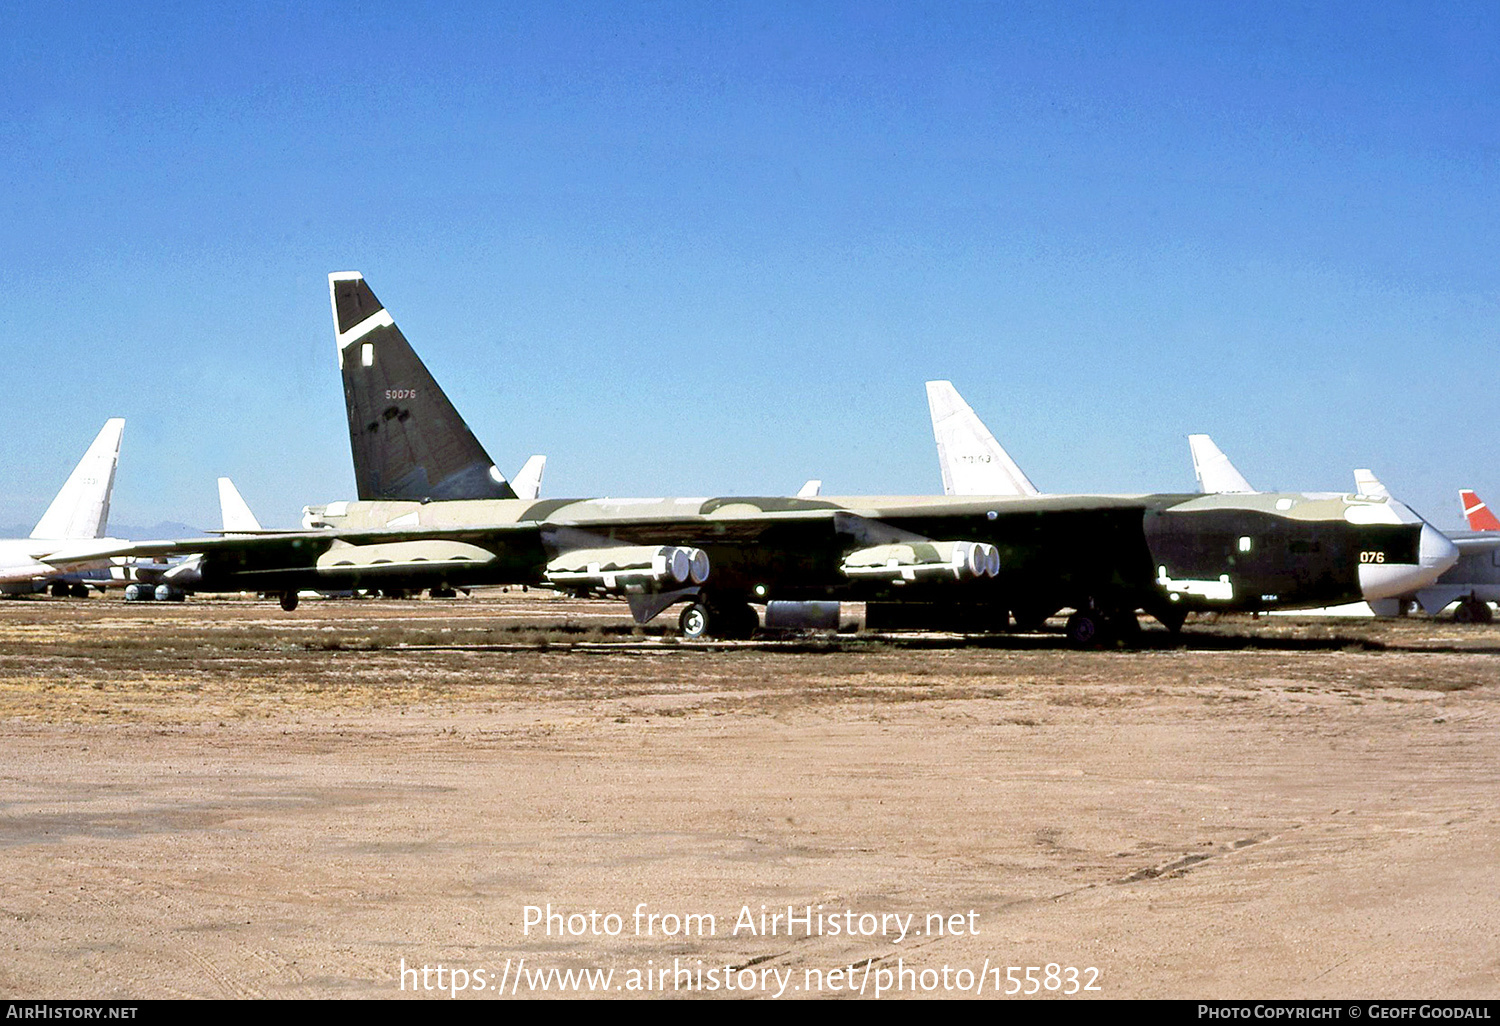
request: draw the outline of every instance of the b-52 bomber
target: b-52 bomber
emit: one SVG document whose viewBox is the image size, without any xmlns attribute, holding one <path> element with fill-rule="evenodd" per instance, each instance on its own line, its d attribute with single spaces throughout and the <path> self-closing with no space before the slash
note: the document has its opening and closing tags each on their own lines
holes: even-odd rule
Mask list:
<svg viewBox="0 0 1500 1026">
<path fill-rule="evenodd" d="M 309 508 L 305 531 L 135 545 L 130 554 L 193 553 L 176 572 L 175 585 L 195 590 L 277 592 L 291 609 L 299 589 L 401 586 L 407 588 L 505 584 L 549 587 L 574 594 L 622 596 L 642 624 L 680 603 L 679 627 L 688 636 L 747 637 L 759 624 L 755 604 L 850 601 L 929 604 L 964 610 L 963 622 L 1004 624 L 1010 611 L 1073 609 L 1066 632 L 1077 645 L 1136 633 L 1141 610 L 1177 631 L 1189 611 L 1314 607 L 1403 592 L 1436 578 L 1457 556 L 1448 540 L 1396 500 L 1329 494 L 1245 494 L 649 498 L 360 500 Z M 418 406 L 435 382 L 401 380 L 400 367 L 420 362 L 360 274 L 345 272 L 329 276 L 342 367 L 368 369 L 367 383 L 346 374 L 345 387 L 379 389 L 359 399 L 374 423 L 420 424 Z"/>
</svg>

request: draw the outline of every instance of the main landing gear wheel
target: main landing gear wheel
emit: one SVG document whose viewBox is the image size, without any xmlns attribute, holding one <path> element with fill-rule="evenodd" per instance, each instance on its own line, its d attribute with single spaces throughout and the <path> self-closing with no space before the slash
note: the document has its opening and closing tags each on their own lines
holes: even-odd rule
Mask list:
<svg viewBox="0 0 1500 1026">
<path fill-rule="evenodd" d="M 1487 624 L 1493 622 L 1493 614 L 1487 602 L 1481 601 L 1471 596 L 1460 600 L 1453 616 L 1454 621 L 1458 623 L 1466 623 Z"/>
<path fill-rule="evenodd" d="M 299 597 L 297 592 L 287 592 L 281 594 L 279 598 L 280 605 L 283 610 L 289 612 L 294 610 L 298 607 Z"/>
<path fill-rule="evenodd" d="M 684 638 L 697 639 L 707 636 L 712 625 L 714 619 L 707 606 L 694 602 L 684 608 L 679 617 L 679 629 Z"/>
<path fill-rule="evenodd" d="M 1079 610 L 1069 617 L 1065 630 L 1068 641 L 1076 647 L 1086 647 L 1100 644 L 1104 638 L 1106 624 L 1102 615 L 1096 610 Z"/>
<path fill-rule="evenodd" d="M 759 627 L 759 616 L 749 603 L 739 603 L 712 607 L 700 602 L 694 602 L 685 607 L 679 617 L 679 629 L 683 637 L 693 639 L 715 636 L 728 639 L 749 639 Z"/>
</svg>

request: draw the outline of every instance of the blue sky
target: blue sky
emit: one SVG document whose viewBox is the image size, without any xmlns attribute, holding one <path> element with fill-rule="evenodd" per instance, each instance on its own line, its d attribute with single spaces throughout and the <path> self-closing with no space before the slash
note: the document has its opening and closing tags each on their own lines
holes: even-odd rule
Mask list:
<svg viewBox="0 0 1500 1026">
<path fill-rule="evenodd" d="M 1353 466 L 1368 466 L 1439 526 L 1459 527 L 1456 489 L 1470 486 L 1500 502 L 1500 468 L 1492 454 L 1500 305 L 1500 9 L 1490 4 L 342 4 L 12 5 L 0 9 L 0 339 L 14 413 L 0 437 L 0 524 L 33 523 L 106 417 L 127 417 L 113 521 L 217 523 L 215 476 L 229 474 L 266 523 L 289 526 L 304 503 L 354 497 L 327 297 L 328 271 L 361 269 L 504 471 L 547 452 L 547 495 L 784 494 L 819 476 L 829 494 L 930 493 L 941 489 L 921 383 L 951 378 L 1038 486 L 1056 492 L 1190 491 L 1186 433 L 1208 431 L 1259 487 L 1348 491 Z"/>
</svg>

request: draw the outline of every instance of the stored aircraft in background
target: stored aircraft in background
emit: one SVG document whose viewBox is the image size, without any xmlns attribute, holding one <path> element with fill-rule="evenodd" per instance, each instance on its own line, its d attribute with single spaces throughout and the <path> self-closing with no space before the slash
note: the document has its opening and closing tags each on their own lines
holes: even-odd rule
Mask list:
<svg viewBox="0 0 1500 1026">
<path fill-rule="evenodd" d="M 193 587 L 204 590 L 276 592 L 290 608 L 300 588 L 371 587 L 389 579 L 443 586 L 487 583 L 542 585 L 573 593 L 624 596 L 641 623 L 682 602 L 679 624 L 686 635 L 746 636 L 759 622 L 754 605 L 784 601 L 825 605 L 840 600 L 927 605 L 964 614 L 967 622 L 1003 626 L 1008 610 L 1074 608 L 1067 633 L 1077 643 L 1134 632 L 1141 609 L 1175 630 L 1190 609 L 1239 610 L 1325 605 L 1391 593 L 1430 582 L 1456 557 L 1451 544 L 1403 505 L 1391 499 L 1282 493 L 1246 495 L 1058 495 L 588 499 L 359 500 L 308 509 L 308 532 L 135 545 L 134 553 L 195 552 Z M 331 275 L 336 338 L 345 375 L 346 398 L 370 420 L 351 419 L 351 442 L 399 424 L 402 438 L 420 430 L 437 388 L 360 274 Z M 426 479 L 443 485 L 495 477 L 471 458 L 452 461 Z"/>
<path fill-rule="evenodd" d="M 86 597 L 89 593 L 88 572 L 109 568 L 110 558 L 102 554 L 128 543 L 104 537 L 125 420 L 114 418 L 108 419 L 27 539 L 0 539 L 0 594 L 26 594 L 51 589 L 56 596 Z"/>
<path fill-rule="evenodd" d="M 1465 489 L 1460 491 L 1461 503 L 1466 520 L 1471 530 L 1476 532 L 1491 531 L 1500 531 L 1500 521 L 1474 491 Z"/>
</svg>

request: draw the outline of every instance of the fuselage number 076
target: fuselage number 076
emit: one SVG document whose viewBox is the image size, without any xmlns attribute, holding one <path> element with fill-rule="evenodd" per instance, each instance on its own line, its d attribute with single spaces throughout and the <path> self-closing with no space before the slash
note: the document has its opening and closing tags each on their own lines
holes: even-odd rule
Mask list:
<svg viewBox="0 0 1500 1026">
<path fill-rule="evenodd" d="M 1386 558 L 1384 551 L 1362 551 L 1360 554 L 1360 562 L 1363 564 L 1383 564 Z"/>
</svg>

